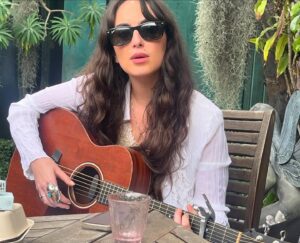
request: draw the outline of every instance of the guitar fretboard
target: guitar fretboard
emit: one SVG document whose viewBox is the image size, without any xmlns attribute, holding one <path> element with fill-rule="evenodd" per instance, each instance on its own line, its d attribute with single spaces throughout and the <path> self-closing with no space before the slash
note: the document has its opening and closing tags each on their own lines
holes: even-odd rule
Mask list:
<svg viewBox="0 0 300 243">
<path fill-rule="evenodd" d="M 218 242 L 222 243 L 229 242 L 258 242 L 254 239 L 249 237 L 238 231 L 231 229 L 230 228 L 214 222 L 210 220 L 208 220 L 206 225 L 204 238 L 211 242 Z M 128 190 L 124 188 L 106 181 L 101 181 L 100 183 L 101 185 L 99 189 L 98 202 L 102 204 L 108 205 L 107 195 L 118 192 L 127 192 Z M 152 199 L 149 206 L 150 210 L 156 210 L 163 214 L 169 218 L 173 218 L 176 209 L 175 207 L 159 201 Z M 200 228 L 200 222 L 201 218 L 197 215 L 191 214 L 189 213 L 190 222 L 191 228 L 195 234 L 199 234 Z M 188 213 L 185 210 L 184 213 Z"/>
</svg>

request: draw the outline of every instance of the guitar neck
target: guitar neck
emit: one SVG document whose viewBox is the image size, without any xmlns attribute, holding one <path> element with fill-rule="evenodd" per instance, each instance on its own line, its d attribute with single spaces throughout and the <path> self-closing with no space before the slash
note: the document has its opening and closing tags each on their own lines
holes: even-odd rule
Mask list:
<svg viewBox="0 0 300 243">
<path fill-rule="evenodd" d="M 205 226 L 205 231 L 204 238 L 211 242 L 257 242 L 257 241 L 245 235 L 241 232 L 232 229 L 223 225 L 216 223 L 211 220 L 208 220 Z M 150 210 L 156 210 L 160 212 L 169 218 L 173 218 L 174 212 L 175 214 L 176 207 L 172 206 L 156 200 L 152 199 L 150 206 Z M 190 221 L 191 228 L 195 234 L 199 234 L 200 228 L 200 224 L 201 220 L 200 216 L 183 211 L 184 213 L 188 213 Z"/>
<path fill-rule="evenodd" d="M 212 242 L 257 242 L 256 240 L 245 235 L 241 232 L 231 229 L 230 228 L 214 222 L 210 220 L 208 220 L 205 227 L 205 233 L 204 238 Z M 99 193 L 98 202 L 102 204 L 108 205 L 107 195 L 119 192 L 125 192 L 130 191 L 124 188 L 106 181 L 101 181 L 101 188 L 99 188 Z M 163 214 L 169 218 L 173 218 L 174 212 L 175 214 L 176 207 L 167 204 L 153 199 L 152 198 L 149 206 L 150 210 L 154 210 L 158 211 Z M 197 215 L 189 213 L 185 211 L 183 212 L 189 214 L 191 228 L 195 234 L 199 234 L 201 218 Z"/>
</svg>

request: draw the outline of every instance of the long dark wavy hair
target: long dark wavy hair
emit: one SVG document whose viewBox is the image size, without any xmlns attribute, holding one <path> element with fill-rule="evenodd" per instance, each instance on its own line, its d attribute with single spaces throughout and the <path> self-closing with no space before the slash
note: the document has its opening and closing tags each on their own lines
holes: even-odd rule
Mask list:
<svg viewBox="0 0 300 243">
<path fill-rule="evenodd" d="M 174 18 L 171 13 L 161 0 L 140 0 L 142 12 L 146 20 L 157 20 L 164 21 L 166 25 L 167 45 L 166 50 L 160 72 L 159 79 L 156 83 L 153 92 L 153 96 L 150 102 L 146 108 L 147 116 L 147 130 L 144 140 L 136 149 L 141 152 L 152 171 L 152 183 L 151 190 L 149 194 L 158 200 L 162 200 L 162 193 L 161 186 L 165 178 L 169 176 L 172 182 L 171 174 L 175 170 L 174 161 L 178 160 L 181 161 L 181 155 L 180 151 L 188 132 L 187 122 L 190 111 L 190 100 L 193 89 L 193 83 L 186 53 L 176 24 Z M 80 110 L 80 117 L 83 122 L 89 131 L 99 144 L 104 145 L 117 143 L 121 125 L 123 123 L 125 99 L 125 87 L 129 77 L 121 68 L 119 64 L 115 62 L 115 55 L 113 47 L 109 41 L 106 33 L 109 29 L 114 27 L 116 13 L 119 7 L 125 0 L 115 0 L 110 2 L 102 19 L 99 40 L 95 51 L 83 72 L 88 77 L 81 90 L 84 98 L 84 102 Z M 151 9 L 154 15 L 148 10 Z"/>
</svg>

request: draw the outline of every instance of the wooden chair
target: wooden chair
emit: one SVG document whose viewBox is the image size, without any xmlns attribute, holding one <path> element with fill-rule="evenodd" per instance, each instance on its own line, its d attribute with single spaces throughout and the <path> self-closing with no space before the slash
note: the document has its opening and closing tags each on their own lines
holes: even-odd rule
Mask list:
<svg viewBox="0 0 300 243">
<path fill-rule="evenodd" d="M 266 179 L 269 161 L 274 123 L 274 111 L 251 111 L 229 110 L 223 110 L 225 130 L 228 143 L 229 152 L 232 162 L 229 168 L 229 181 L 226 196 L 226 204 L 230 209 L 228 215 L 230 227 L 244 232 L 247 229 L 258 227 L 264 193 Z"/>
</svg>

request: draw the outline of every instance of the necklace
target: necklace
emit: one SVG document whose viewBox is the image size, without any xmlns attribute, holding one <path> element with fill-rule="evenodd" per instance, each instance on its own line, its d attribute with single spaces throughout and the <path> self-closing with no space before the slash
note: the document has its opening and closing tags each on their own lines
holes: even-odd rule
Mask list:
<svg viewBox="0 0 300 243">
<path fill-rule="evenodd" d="M 136 137 L 137 142 L 139 142 L 144 138 L 145 132 L 145 128 L 142 124 L 142 126 L 139 124 L 137 116 L 136 116 L 133 104 L 133 98 L 131 95 L 130 108 L 130 112 L 132 124 L 132 132 L 134 136 L 135 137 Z M 141 122 L 142 123 L 144 123 L 144 114 L 143 114 Z M 137 129 L 134 129 L 135 128 Z"/>
</svg>

